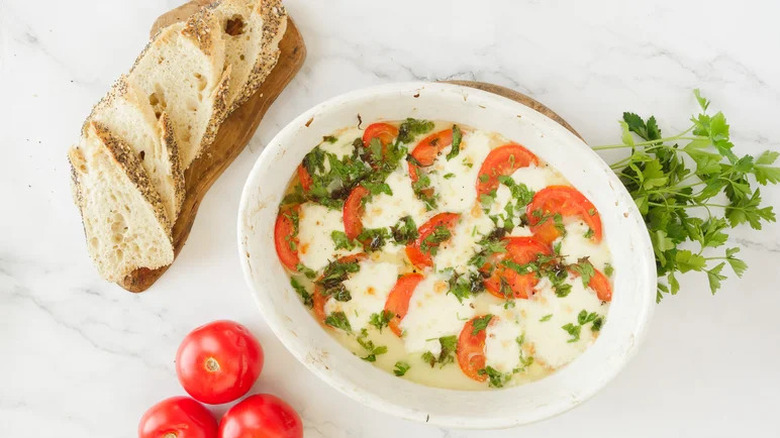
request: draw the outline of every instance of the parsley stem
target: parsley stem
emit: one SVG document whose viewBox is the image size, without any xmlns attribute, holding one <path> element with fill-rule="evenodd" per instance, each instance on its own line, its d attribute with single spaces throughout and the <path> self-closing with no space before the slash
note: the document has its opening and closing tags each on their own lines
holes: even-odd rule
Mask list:
<svg viewBox="0 0 780 438">
<path fill-rule="evenodd" d="M 598 146 L 591 148 L 594 150 L 604 150 L 617 149 L 641 146 L 671 147 L 660 143 L 665 143 L 680 139 L 695 140 L 705 139 L 706 138 L 697 136 L 693 137 L 687 137 L 685 136 L 695 128 L 692 126 L 676 136 L 641 142 L 637 142 L 631 145 L 625 144 L 619 144 Z"/>
</svg>

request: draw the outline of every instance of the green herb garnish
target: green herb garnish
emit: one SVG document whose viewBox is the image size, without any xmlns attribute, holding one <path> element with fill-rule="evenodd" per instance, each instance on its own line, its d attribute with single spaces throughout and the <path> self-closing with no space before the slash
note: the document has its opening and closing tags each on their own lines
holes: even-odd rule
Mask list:
<svg viewBox="0 0 780 438">
<path fill-rule="evenodd" d="M 383 328 L 388 326 L 389 322 L 393 319 L 394 315 L 392 311 L 384 310 L 382 312 L 376 313 L 372 313 L 370 316 L 370 321 L 369 323 L 375 327 L 381 332 Z"/>
<path fill-rule="evenodd" d="M 403 245 L 410 243 L 418 237 L 418 232 L 417 227 L 412 217 L 407 215 L 407 216 L 402 217 L 396 225 L 390 227 L 391 234 L 396 243 Z"/>
<path fill-rule="evenodd" d="M 457 125 L 453 125 L 452 130 L 452 140 L 451 149 L 449 153 L 447 154 L 446 158 L 448 161 L 458 155 L 460 151 L 460 146 L 462 139 L 462 133 Z"/>
<path fill-rule="evenodd" d="M 313 299 L 311 294 L 307 290 L 295 277 L 291 277 L 290 281 L 293 288 L 299 295 L 304 303 L 307 307 L 312 308 L 313 304 Z"/>
<path fill-rule="evenodd" d="M 481 317 L 474 318 L 472 325 L 473 325 L 472 334 L 474 336 L 478 334 L 481 331 L 485 330 L 489 324 L 494 315 L 488 314 Z"/>
<path fill-rule="evenodd" d="M 368 339 L 368 333 L 366 329 L 362 329 L 360 335 L 356 339 L 359 344 L 366 352 L 366 356 L 360 358 L 369 362 L 376 362 L 376 356 L 383 354 L 387 352 L 387 346 L 376 346 L 372 340 Z"/>
<path fill-rule="evenodd" d="M 727 263 L 739 278 L 747 265 L 735 256 L 738 248 L 729 248 L 719 254 L 713 254 L 714 249 L 723 246 L 728 238 L 727 230 L 746 223 L 758 231 L 764 223 L 776 221 L 772 206 L 763 206 L 760 191 L 755 185 L 777 184 L 780 179 L 780 167 L 773 166 L 780 153 L 773 151 L 766 151 L 756 157 L 750 155 L 736 156 L 730 137 L 730 128 L 723 113 L 707 114 L 710 103 L 696 89 L 694 93 L 702 112 L 691 118 L 691 126 L 679 134 L 664 138 L 654 116 L 644 120 L 636 114 L 625 112 L 620 123 L 622 130 L 622 144 L 594 147 L 595 150 L 618 149 L 624 148 L 630 150 L 630 155 L 615 162 L 612 166 L 636 203 L 647 225 L 654 249 L 659 279 L 657 290 L 657 302 L 666 294 L 676 294 L 679 290 L 678 274 L 694 271 L 707 274 L 711 291 L 715 294 L 725 277 L 721 272 Z M 693 243 L 699 248 L 689 249 Z"/>
<path fill-rule="evenodd" d="M 397 141 L 404 144 L 412 142 L 417 135 L 424 134 L 430 131 L 434 128 L 434 123 L 430 121 L 407 118 L 400 126 Z"/>
<path fill-rule="evenodd" d="M 395 365 L 393 371 L 394 374 L 399 377 L 405 375 L 408 370 L 410 369 L 410 365 L 406 362 L 402 361 L 399 361 L 395 363 Z"/>
<path fill-rule="evenodd" d="M 340 311 L 330 313 L 325 319 L 325 324 L 342 330 L 349 333 L 352 330 L 349 322 L 344 312 Z"/>
</svg>

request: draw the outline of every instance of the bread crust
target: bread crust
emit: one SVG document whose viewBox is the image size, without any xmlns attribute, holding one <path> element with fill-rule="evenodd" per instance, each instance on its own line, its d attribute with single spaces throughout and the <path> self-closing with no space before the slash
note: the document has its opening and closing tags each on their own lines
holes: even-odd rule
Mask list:
<svg viewBox="0 0 780 438">
<path fill-rule="evenodd" d="M 231 112 L 251 97 L 265 80 L 277 63 L 280 53 L 278 46 L 286 30 L 287 24 L 287 12 L 280 0 L 260 0 L 257 7 L 263 22 L 263 30 L 262 41 L 263 49 L 250 74 L 247 83 L 231 106 Z"/>
<path fill-rule="evenodd" d="M 171 224 L 165 212 L 164 205 L 160 196 L 153 186 L 140 160 L 132 151 L 127 144 L 115 136 L 102 124 L 95 122 L 90 122 L 90 127 L 100 140 L 106 147 L 111 156 L 124 170 L 129 179 L 147 202 L 152 208 L 157 219 L 167 230 L 171 230 Z M 170 242 L 172 242 L 172 238 L 169 231 L 167 235 Z"/>
</svg>

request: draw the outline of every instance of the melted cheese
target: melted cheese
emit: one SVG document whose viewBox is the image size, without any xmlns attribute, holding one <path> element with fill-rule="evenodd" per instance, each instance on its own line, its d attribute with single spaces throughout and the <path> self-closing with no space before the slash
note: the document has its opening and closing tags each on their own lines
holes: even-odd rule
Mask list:
<svg viewBox="0 0 780 438">
<path fill-rule="evenodd" d="M 402 246 L 388 238 L 383 247 L 360 262 L 360 269 L 343 282 L 352 299 L 344 303 L 330 298 L 325 305 L 325 313 L 344 312 L 353 330 L 351 334 L 337 329 L 327 329 L 357 355 L 366 355 L 354 334 L 365 327 L 374 344 L 388 346 L 387 353 L 378 355 L 374 364 L 390 372 L 397 361 L 406 361 L 412 366 L 404 378 L 429 385 L 460 389 L 485 389 L 487 384 L 469 379 L 458 367 L 457 362 L 431 368 L 420 356 L 427 351 L 439 356 L 441 350 L 440 337 L 459 335 L 467 321 L 476 316 L 492 314 L 496 317 L 486 328 L 485 353 L 486 365 L 508 375 L 519 369 L 524 371 L 513 374 L 507 385 L 522 384 L 545 376 L 575 359 L 596 339 L 598 333 L 591 330 L 592 322 L 581 327 L 579 340 L 571 343 L 572 336 L 561 327 L 567 324 L 578 325 L 578 314 L 583 310 L 605 316 L 610 305 L 600 301 L 593 290 L 584 285 L 580 277 L 571 276 L 566 280 L 572 287 L 567 297 L 558 297 L 547 278 L 540 280 L 532 298 L 514 300 L 514 306 L 504 306 L 505 302 L 486 292 L 460 301 L 448 291 L 448 279 L 453 273 L 467 274 L 476 270 L 467 262 L 479 248 L 479 241 L 496 227 L 489 215 L 504 216 L 507 204 L 516 204 L 509 188 L 500 183 L 488 214 L 484 212 L 476 197 L 478 174 L 485 158 L 492 149 L 508 142 L 498 134 L 465 128 L 460 154 L 450 160 L 445 159 L 452 147 L 446 147 L 426 171 L 437 196 L 438 206 L 430 212 L 414 194 L 406 163 L 402 162 L 385 180 L 393 195 L 381 194 L 373 196 L 366 205 L 362 220 L 365 228 L 388 228 L 397 224 L 403 216 L 411 216 L 418 227 L 434 215 L 445 211 L 462 214 L 449 240 L 441 244 L 433 257 L 434 267 L 416 288 L 410 299 L 408 311 L 401 323 L 402 336 L 398 337 L 389 330 L 379 331 L 369 324 L 371 315 L 382 311 L 398 276 L 413 269 Z M 350 251 L 336 250 L 330 233 L 343 230 L 342 212 L 306 202 L 301 208 L 299 227 L 299 255 L 302 263 L 320 273 L 330 260 L 363 250 L 359 246 Z M 557 241 L 567 264 L 576 263 L 580 257 L 588 257 L 595 267 L 603 272 L 605 264 L 610 262 L 610 253 L 605 242 L 595 244 L 586 236 L 588 226 L 575 218 L 565 217 L 566 235 Z M 543 164 L 518 169 L 510 175 L 515 182 L 524 184 L 533 192 L 551 185 L 569 185 L 555 169 Z M 336 142 L 323 141 L 319 147 L 341 158 L 353 152 L 353 140 L 362 136 L 362 131 L 356 128 L 347 128 L 334 134 Z M 532 236 L 530 227 L 515 226 L 508 236 Z M 450 128 L 452 123 L 438 122 L 431 133 Z M 534 357 L 534 363 L 524 368 L 523 360 Z M 515 220 L 521 212 L 514 211 Z"/>
<path fill-rule="evenodd" d="M 605 264 L 609 262 L 611 258 L 608 248 L 604 240 L 597 244 L 585 236 L 589 229 L 587 225 L 581 221 L 565 224 L 566 234 L 563 238 L 558 240 L 561 244 L 561 253 L 564 257 L 565 262 L 569 264 L 577 263 L 578 259 L 584 257 L 588 257 L 591 263 L 598 269 L 603 271 Z"/>
<path fill-rule="evenodd" d="M 375 262 L 371 260 L 365 260 L 360 263 L 360 270 L 342 283 L 350 293 L 351 300 L 343 302 L 330 298 L 325 305 L 326 314 L 338 311 L 343 311 L 348 319 L 353 330 L 357 331 L 368 326 L 371 314 L 381 312 L 384 308 L 387 297 L 397 281 L 398 273 L 398 264 L 383 262 Z"/>
<path fill-rule="evenodd" d="M 516 309 L 520 313 L 525 332 L 525 342 L 532 346 L 535 358 L 549 367 L 557 368 L 568 363 L 585 350 L 595 339 L 595 335 L 590 328 L 592 324 L 588 324 L 581 328 L 580 339 L 575 342 L 569 342 L 572 336 L 560 327 L 570 323 L 577 325 L 577 316 L 582 310 L 604 314 L 606 309 L 596 295 L 595 291 L 584 286 L 580 278 L 570 276 L 567 282 L 572 285 L 570 293 L 565 297 L 557 297 L 548 279 L 541 280 L 537 286 L 538 291 L 530 300 L 516 300 Z M 547 321 L 540 321 L 548 315 L 552 315 Z"/>
<path fill-rule="evenodd" d="M 523 335 L 523 329 L 519 314 L 511 309 L 504 309 L 502 305 L 495 305 L 490 308 L 490 313 L 494 315 L 494 319 L 491 321 L 486 330 L 485 354 L 486 360 L 486 366 L 490 366 L 502 373 L 510 373 L 520 365 L 520 345 L 517 340 Z"/>
<path fill-rule="evenodd" d="M 468 261 L 479 247 L 478 243 L 483 237 L 491 232 L 494 227 L 493 223 L 488 216 L 483 213 L 479 208 L 462 215 L 460 220 L 452 232 L 452 237 L 446 242 L 442 243 L 433 259 L 436 269 L 440 271 L 450 268 L 454 269 L 457 273 L 462 273 L 475 267 L 468 265 Z"/>
<path fill-rule="evenodd" d="M 446 280 L 443 276 L 434 273 L 429 275 L 419 283 L 411 297 L 407 314 L 401 322 L 400 326 L 403 332 L 403 339 L 407 352 L 421 352 L 430 351 L 436 356 L 440 351 L 440 344 L 438 338 L 451 335 L 458 335 L 466 321 L 474 316 L 474 310 L 470 305 L 474 299 L 464 299 L 462 303 L 453 295 L 447 293 L 448 287 Z"/>
<path fill-rule="evenodd" d="M 320 205 L 307 202 L 302 205 L 299 217 L 298 250 L 300 261 L 309 268 L 317 271 L 325 267 L 328 262 L 344 255 L 357 252 L 356 250 L 350 251 L 340 250 L 336 251 L 331 235 L 333 231 L 344 231 L 342 211 L 332 210 Z"/>
<path fill-rule="evenodd" d="M 397 224 L 403 216 L 411 216 L 415 223 L 419 226 L 427 220 L 430 215 L 423 202 L 418 199 L 414 193 L 411 180 L 408 175 L 408 166 L 402 164 L 385 179 L 393 194 L 389 195 L 385 193 L 373 196 L 371 200 L 366 204 L 363 219 L 364 227 L 371 228 L 389 227 Z"/>
<path fill-rule="evenodd" d="M 355 127 L 344 129 L 339 131 L 333 135 L 337 140 L 333 143 L 324 140 L 319 146 L 322 150 L 335 154 L 340 159 L 347 155 L 351 154 L 354 149 L 353 142 L 356 138 L 362 138 L 362 131 Z M 328 164 L 326 160 L 326 167 Z"/>
<path fill-rule="evenodd" d="M 494 137 L 483 131 L 470 131 L 464 133 L 460 148 L 460 154 L 449 160 L 445 157 L 452 147 L 445 148 L 431 167 L 429 174 L 431 181 L 431 185 L 439 196 L 438 201 L 438 210 L 443 211 L 462 213 L 468 211 L 472 208 L 477 196 L 476 191 L 476 182 L 480 166 L 490 151 Z"/>
</svg>

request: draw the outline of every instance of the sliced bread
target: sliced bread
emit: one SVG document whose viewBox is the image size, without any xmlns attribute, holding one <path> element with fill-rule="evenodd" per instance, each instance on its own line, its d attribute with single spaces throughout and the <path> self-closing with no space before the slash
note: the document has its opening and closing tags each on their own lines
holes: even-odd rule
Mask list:
<svg viewBox="0 0 780 438">
<path fill-rule="evenodd" d="M 158 117 L 165 111 L 171 120 L 183 170 L 187 169 L 191 164 L 213 140 L 220 124 L 227 114 L 227 97 L 231 68 L 224 69 L 225 47 L 218 21 L 213 13 L 208 8 L 200 10 L 186 21 L 173 24 L 160 30 L 137 59 L 129 74 L 129 81 L 145 95 Z"/>
<path fill-rule="evenodd" d="M 242 103 L 257 91 L 275 66 L 280 55 L 279 44 L 286 31 L 287 25 L 287 13 L 280 0 L 258 0 L 257 9 L 262 18 L 263 28 L 261 41 L 262 49 L 260 55 L 255 61 L 245 87 L 234 103 L 233 109 Z"/>
<path fill-rule="evenodd" d="M 111 134 L 106 127 L 96 122 L 90 122 L 86 128 L 79 145 L 69 149 L 69 160 L 71 164 L 74 199 L 81 212 L 88 250 L 101 276 L 110 281 L 117 282 L 137 268 L 143 267 L 153 269 L 168 265 L 173 261 L 174 253 L 165 208 L 161 199 L 147 175 L 138 156 L 123 141 Z"/>
<path fill-rule="evenodd" d="M 286 27 L 286 14 L 279 0 L 223 0 L 213 3 L 209 8 L 219 20 L 225 46 L 225 64 L 232 67 L 228 96 L 229 113 L 251 96 L 276 63 L 278 56 L 278 43 Z"/>
<path fill-rule="evenodd" d="M 103 99 L 96 105 L 84 126 L 82 135 L 85 135 L 91 121 L 98 122 L 126 144 L 139 159 L 154 187 L 159 194 L 165 207 L 166 215 L 170 224 L 175 222 L 184 198 L 184 179 L 181 167 L 178 148 L 174 136 L 172 124 L 166 112 L 161 113 L 159 119 L 155 116 L 154 110 L 145 97 L 122 75 Z"/>
</svg>

